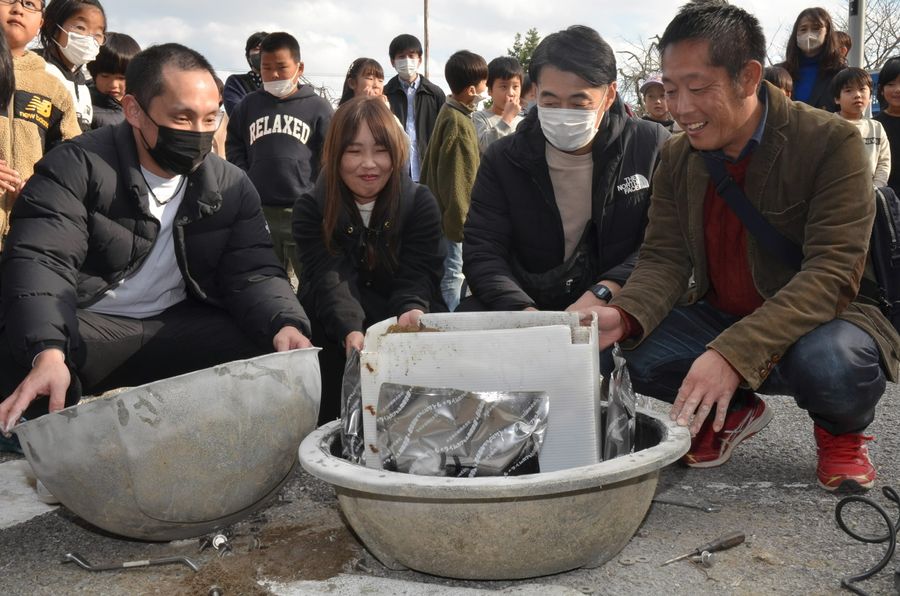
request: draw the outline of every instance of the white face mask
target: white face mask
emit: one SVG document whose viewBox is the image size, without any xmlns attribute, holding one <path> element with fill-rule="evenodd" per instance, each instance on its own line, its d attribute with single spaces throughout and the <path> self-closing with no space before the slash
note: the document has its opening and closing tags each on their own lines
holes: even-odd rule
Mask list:
<svg viewBox="0 0 900 596">
<path fill-rule="evenodd" d="M 415 77 L 418 66 L 418 59 L 414 58 L 398 58 L 394 63 L 395 68 L 402 79 L 409 81 Z"/>
<path fill-rule="evenodd" d="M 59 47 L 62 54 L 69 62 L 76 66 L 81 66 L 96 59 L 100 49 L 100 44 L 91 36 L 66 31 L 68 39 L 65 47 L 56 42 Z"/>
<path fill-rule="evenodd" d="M 797 36 L 797 44 L 800 49 L 809 52 L 819 49 L 823 44 L 823 39 L 821 39 L 817 33 L 810 33 Z"/>
<path fill-rule="evenodd" d="M 278 98 L 283 98 L 293 93 L 297 86 L 297 82 L 294 78 L 299 71 L 299 65 L 297 72 L 288 79 L 280 79 L 272 81 L 264 81 L 263 84 L 264 90 L 270 94 Z"/>
<path fill-rule="evenodd" d="M 596 125 L 597 115 L 597 110 L 554 108 L 548 108 L 538 105 L 538 117 L 544 135 L 549 143 L 558 149 L 565 152 L 573 152 L 586 146 L 592 141 L 598 130 Z"/>
</svg>

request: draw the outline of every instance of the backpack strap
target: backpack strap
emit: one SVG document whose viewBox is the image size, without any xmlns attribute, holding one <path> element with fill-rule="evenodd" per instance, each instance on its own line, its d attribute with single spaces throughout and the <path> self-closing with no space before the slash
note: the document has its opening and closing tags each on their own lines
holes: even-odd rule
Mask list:
<svg viewBox="0 0 900 596">
<path fill-rule="evenodd" d="M 785 264 L 795 270 L 800 270 L 803 258 L 802 250 L 798 245 L 784 236 L 770 224 L 752 204 L 742 190 L 728 173 L 722 161 L 706 152 L 700 152 L 715 186 L 716 193 L 725 200 L 727 204 L 747 229 L 767 251 L 776 256 Z"/>
</svg>

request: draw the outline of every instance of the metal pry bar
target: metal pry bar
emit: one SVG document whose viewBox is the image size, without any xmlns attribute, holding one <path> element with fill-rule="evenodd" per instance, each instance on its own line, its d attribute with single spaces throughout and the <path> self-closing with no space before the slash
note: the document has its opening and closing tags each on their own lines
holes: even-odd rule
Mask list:
<svg viewBox="0 0 900 596">
<path fill-rule="evenodd" d="M 172 564 L 182 564 L 188 567 L 195 572 L 199 571 L 199 566 L 193 561 L 185 556 L 175 556 L 152 559 L 138 560 L 102 565 L 93 565 L 88 562 L 79 554 L 75 552 L 70 552 L 65 555 L 62 563 L 74 562 L 84 569 L 91 571 L 103 571 L 135 568 L 153 566 Z"/>
</svg>

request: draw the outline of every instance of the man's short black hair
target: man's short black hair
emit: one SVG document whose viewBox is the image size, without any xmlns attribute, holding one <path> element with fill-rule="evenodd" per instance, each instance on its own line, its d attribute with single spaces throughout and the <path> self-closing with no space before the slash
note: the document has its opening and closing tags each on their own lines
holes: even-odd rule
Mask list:
<svg viewBox="0 0 900 596">
<path fill-rule="evenodd" d="M 397 55 L 410 50 L 415 51 L 421 59 L 423 52 L 422 44 L 418 38 L 410 34 L 402 34 L 395 37 L 391 42 L 389 46 L 389 54 L 392 62 L 396 57 Z"/>
<path fill-rule="evenodd" d="M 871 77 L 866 70 L 856 67 L 848 67 L 835 74 L 832 80 L 831 88 L 832 96 L 837 100 L 840 96 L 843 88 L 849 86 L 868 87 L 871 93 L 873 86 L 873 82 Z"/>
<path fill-rule="evenodd" d="M 287 32 L 275 32 L 269 34 L 261 41 L 260 46 L 261 53 L 272 53 L 284 49 L 289 50 L 293 59 L 297 62 L 301 62 L 300 46 L 296 38 Z"/>
<path fill-rule="evenodd" d="M 106 36 L 106 43 L 101 46 L 96 59 L 85 66 L 93 78 L 102 73 L 120 75 L 124 75 L 130 62 L 141 50 L 140 46 L 131 36 L 122 33 L 108 32 Z"/>
<path fill-rule="evenodd" d="M 519 79 L 520 84 L 524 83 L 524 69 L 515 57 L 504 56 L 495 58 L 488 64 L 487 86 L 490 90 L 497 79 L 503 80 L 507 80 L 515 78 Z"/>
<path fill-rule="evenodd" d="M 890 58 L 886 61 L 879 73 L 878 82 L 877 96 L 881 110 L 887 109 L 889 105 L 884 95 L 884 86 L 892 82 L 900 76 L 900 56 Z M 899 165 L 894 167 L 900 167 Z"/>
<path fill-rule="evenodd" d="M 540 84 L 540 72 L 546 66 L 553 66 L 563 71 L 573 73 L 595 87 L 605 86 L 615 81 L 617 76 L 615 55 L 611 47 L 595 30 L 583 25 L 575 25 L 547 36 L 543 39 L 533 53 L 529 68 L 529 75 L 536 84 Z"/>
<path fill-rule="evenodd" d="M 265 37 L 268 36 L 268 32 L 259 31 L 261 32 L 256 32 L 250 35 L 247 40 L 245 46 L 245 57 L 249 58 L 249 54 L 253 49 L 257 48 Z"/>
<path fill-rule="evenodd" d="M 128 94 L 134 96 L 138 103 L 144 110 L 148 110 L 152 99 L 164 93 L 163 70 L 167 67 L 173 67 L 182 71 L 205 70 L 215 79 L 216 74 L 210 63 L 198 52 L 175 42 L 152 46 L 137 54 L 130 62 L 126 72 L 126 89 Z"/>
<path fill-rule="evenodd" d="M 733 81 L 737 83 L 741 71 L 751 59 L 765 65 L 766 47 L 765 37 L 758 20 L 751 14 L 722 0 L 704 0 L 692 2 L 681 7 L 676 15 L 667 27 L 659 43 L 660 55 L 664 55 L 665 51 L 669 46 L 682 41 L 705 40 L 709 41 L 709 61 L 711 66 L 724 67 Z"/>
<path fill-rule="evenodd" d="M 488 76 L 488 69 L 486 61 L 479 55 L 466 50 L 460 50 L 451 55 L 445 66 L 445 77 L 451 90 L 455 95 L 470 86 L 476 86 L 481 82 L 486 80 Z"/>
</svg>

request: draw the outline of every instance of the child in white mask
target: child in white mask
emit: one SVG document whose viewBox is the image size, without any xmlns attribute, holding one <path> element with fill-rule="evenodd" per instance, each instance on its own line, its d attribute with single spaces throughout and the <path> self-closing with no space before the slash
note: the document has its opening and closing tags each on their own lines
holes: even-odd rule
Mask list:
<svg viewBox="0 0 900 596">
<path fill-rule="evenodd" d="M 55 0 L 47 5 L 40 34 L 44 49 L 44 58 L 47 63 L 47 71 L 59 78 L 71 93 L 82 131 L 90 129 L 93 117 L 93 109 L 90 93 L 86 83 L 83 66 L 96 58 L 101 46 L 105 43 L 107 23 L 104 10 L 99 0 Z"/>
<path fill-rule="evenodd" d="M 428 143 L 433 131 L 438 113 L 446 98 L 442 90 L 418 72 L 422 64 L 423 58 L 422 44 L 414 35 L 402 34 L 393 39 L 389 47 L 390 61 L 398 74 L 384 85 L 383 93 L 388 99 L 391 110 L 400 121 L 410 141 L 410 174 L 414 182 L 419 180 L 422 160 Z"/>
</svg>

